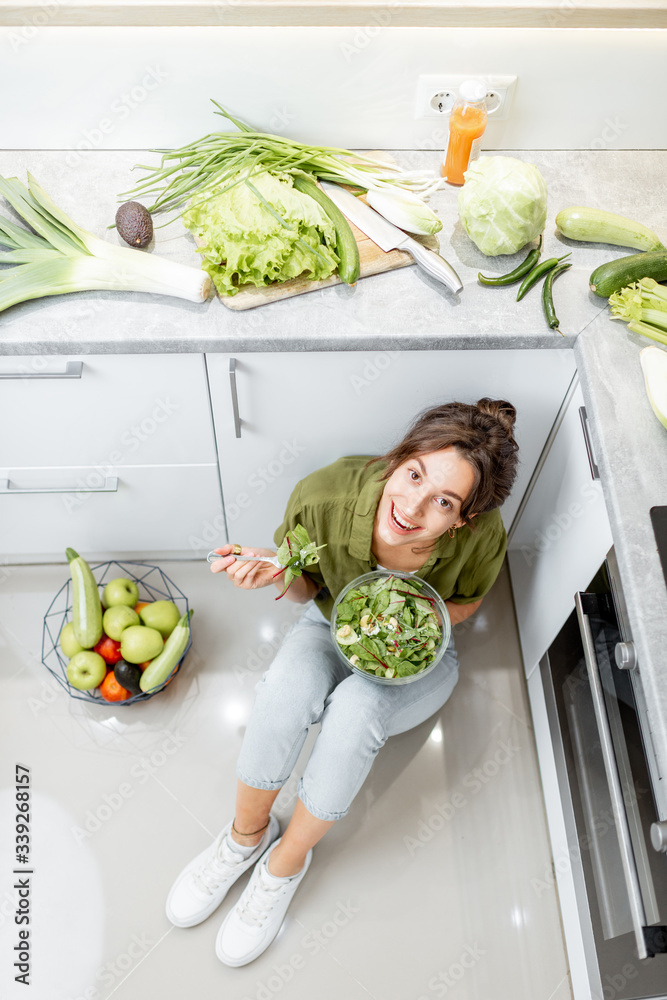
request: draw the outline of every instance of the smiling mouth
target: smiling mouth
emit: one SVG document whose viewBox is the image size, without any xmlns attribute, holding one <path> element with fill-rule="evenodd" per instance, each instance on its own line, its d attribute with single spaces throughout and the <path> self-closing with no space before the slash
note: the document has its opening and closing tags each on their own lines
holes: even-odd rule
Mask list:
<svg viewBox="0 0 667 1000">
<path fill-rule="evenodd" d="M 393 500 L 390 511 L 390 520 L 393 526 L 403 532 L 421 530 L 419 525 L 416 525 L 409 521 L 402 515 L 399 514 Z"/>
</svg>

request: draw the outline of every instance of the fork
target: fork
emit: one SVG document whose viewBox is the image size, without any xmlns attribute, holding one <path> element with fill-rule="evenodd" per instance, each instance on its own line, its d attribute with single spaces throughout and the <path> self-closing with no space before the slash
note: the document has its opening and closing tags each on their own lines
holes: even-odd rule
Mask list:
<svg viewBox="0 0 667 1000">
<path fill-rule="evenodd" d="M 281 563 L 277 560 L 277 557 L 257 556 L 245 556 L 239 555 L 234 557 L 238 561 L 261 561 L 269 563 L 278 569 L 282 569 L 284 568 Z M 207 562 L 210 563 L 222 558 L 226 558 L 213 550 L 207 554 Z"/>
</svg>

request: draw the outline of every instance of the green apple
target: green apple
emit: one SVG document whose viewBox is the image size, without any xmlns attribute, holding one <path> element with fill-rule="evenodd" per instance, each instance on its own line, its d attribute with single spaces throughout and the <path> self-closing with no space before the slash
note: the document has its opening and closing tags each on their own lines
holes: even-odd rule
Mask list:
<svg viewBox="0 0 667 1000">
<path fill-rule="evenodd" d="M 68 622 L 63 628 L 60 634 L 60 646 L 64 655 L 69 658 L 80 652 L 84 649 L 77 640 L 74 633 L 74 626 L 72 622 Z"/>
<path fill-rule="evenodd" d="M 127 578 L 117 578 L 106 584 L 103 593 L 102 602 L 106 609 L 117 606 L 122 605 L 133 608 L 138 601 L 139 595 L 137 584 L 133 581 Z"/>
<path fill-rule="evenodd" d="M 103 628 L 107 636 L 116 641 L 120 641 L 122 632 L 128 627 L 140 625 L 140 620 L 139 615 L 129 606 L 121 604 L 113 606 L 107 609 L 103 616 Z"/>
<path fill-rule="evenodd" d="M 171 633 L 182 616 L 176 605 L 172 601 L 159 600 L 148 604 L 139 610 L 139 615 L 143 624 L 160 632 L 163 638 L 167 638 Z"/>
<path fill-rule="evenodd" d="M 99 686 L 106 676 L 107 665 L 101 655 L 92 651 L 82 650 L 71 658 L 67 667 L 67 677 L 71 685 L 78 690 L 89 690 Z"/>
<path fill-rule="evenodd" d="M 156 657 L 163 647 L 163 638 L 158 630 L 142 625 L 133 625 L 123 630 L 120 641 L 122 658 L 129 663 L 138 664 L 151 660 Z"/>
</svg>

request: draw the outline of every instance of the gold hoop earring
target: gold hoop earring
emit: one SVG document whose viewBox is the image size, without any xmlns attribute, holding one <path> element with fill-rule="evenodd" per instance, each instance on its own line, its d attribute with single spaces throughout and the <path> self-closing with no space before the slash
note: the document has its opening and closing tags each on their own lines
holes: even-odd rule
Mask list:
<svg viewBox="0 0 667 1000">
<path fill-rule="evenodd" d="M 451 526 L 448 530 L 448 535 L 452 540 L 455 536 L 456 532 L 456 528 L 455 526 Z"/>
</svg>

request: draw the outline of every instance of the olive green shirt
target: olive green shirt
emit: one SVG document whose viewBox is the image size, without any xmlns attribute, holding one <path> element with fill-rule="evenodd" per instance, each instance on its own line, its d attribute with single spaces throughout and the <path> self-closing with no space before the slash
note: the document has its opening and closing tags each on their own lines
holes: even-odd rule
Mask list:
<svg viewBox="0 0 667 1000">
<path fill-rule="evenodd" d="M 319 553 L 319 563 L 308 568 L 307 573 L 322 588 L 314 599 L 325 617 L 330 619 L 335 598 L 342 589 L 355 578 L 376 568 L 378 563 L 371 550 L 375 514 L 385 483 L 379 480 L 387 465 L 379 461 L 364 469 L 370 456 L 352 456 L 343 458 L 309 475 L 297 484 L 289 500 L 283 522 L 274 535 L 276 546 L 280 545 L 286 533 L 300 523 L 305 527 L 312 541 L 327 545 Z M 506 532 L 498 509 L 475 516 L 472 526 L 459 527 L 453 539 L 446 533 L 439 538 L 417 574 L 431 585 L 444 599 L 463 604 L 477 602 L 489 591 L 501 567 L 506 549 Z"/>
</svg>

